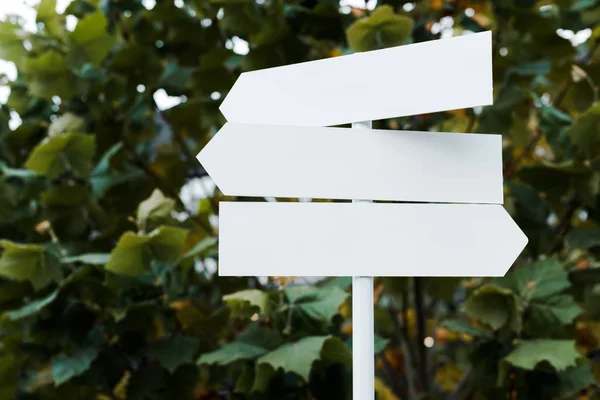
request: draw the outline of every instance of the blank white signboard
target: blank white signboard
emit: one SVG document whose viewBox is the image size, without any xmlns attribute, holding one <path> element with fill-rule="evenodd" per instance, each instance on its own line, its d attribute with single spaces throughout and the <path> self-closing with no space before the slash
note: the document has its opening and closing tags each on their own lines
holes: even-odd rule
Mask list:
<svg viewBox="0 0 600 400">
<path fill-rule="evenodd" d="M 502 147 L 501 135 L 447 133 L 264 125 L 227 123 L 198 155 L 198 159 L 224 194 L 235 196 L 282 197 L 432 202 L 483 203 L 503 204 Z"/>
<path fill-rule="evenodd" d="M 219 222 L 219 275 L 224 276 L 467 276 L 477 277 L 504 275 L 528 242 L 527 238 L 501 205 L 477 204 L 411 204 L 371 203 L 221 202 Z"/>
<path fill-rule="evenodd" d="M 222 103 L 220 110 L 229 122 L 306 126 L 329 126 L 360 121 L 375 120 L 488 105 L 493 103 L 492 60 L 492 39 L 491 30 L 462 36 L 407 45 L 244 73 L 240 76 Z"/>
</svg>

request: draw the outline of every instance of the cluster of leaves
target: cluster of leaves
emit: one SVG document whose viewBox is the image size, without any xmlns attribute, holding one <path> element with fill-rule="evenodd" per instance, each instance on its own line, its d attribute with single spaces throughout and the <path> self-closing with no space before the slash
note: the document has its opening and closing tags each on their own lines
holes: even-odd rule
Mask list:
<svg viewBox="0 0 600 400">
<path fill-rule="evenodd" d="M 506 277 L 499 279 L 445 278 L 375 279 L 376 391 L 377 399 L 555 399 L 595 398 L 600 374 L 600 284 L 600 153 L 597 48 L 600 42 L 600 5 L 594 0 L 531 1 L 527 0 L 381 1 L 373 11 L 345 6 L 331 0 L 156 0 L 73 0 L 62 14 L 56 11 L 56 0 L 41 0 L 37 6 L 37 30 L 28 32 L 17 15 L 0 22 L 0 59 L 15 63 L 19 74 L 15 80 L 2 77 L 11 94 L 0 110 L 0 399 L 351 399 L 351 279 L 328 279 L 310 285 L 283 278 L 222 278 L 210 271 L 218 259 L 218 202 L 226 197 L 202 185 L 206 174 L 194 157 L 225 121 L 217 108 L 240 72 L 435 39 L 442 35 L 493 30 L 495 97 L 494 106 L 376 121 L 375 128 L 503 134 L 504 144 L 505 207 L 529 238 L 529 244 Z M 176 100 L 177 105 L 162 111 L 154 100 L 160 94 Z M 565 37 L 571 32 L 590 36 L 577 46 Z M 203 189 L 201 199 L 189 199 L 190 188 Z"/>
</svg>

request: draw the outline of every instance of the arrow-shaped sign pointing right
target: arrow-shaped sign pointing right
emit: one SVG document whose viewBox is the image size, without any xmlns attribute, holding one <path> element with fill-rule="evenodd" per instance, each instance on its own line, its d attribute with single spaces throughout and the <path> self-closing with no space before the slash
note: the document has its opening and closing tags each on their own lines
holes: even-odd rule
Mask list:
<svg viewBox="0 0 600 400">
<path fill-rule="evenodd" d="M 477 204 L 411 204 L 355 203 L 221 202 L 219 225 L 219 275 L 224 276 L 361 276 L 367 275 L 379 276 L 503 276 L 527 244 L 528 239 L 501 205 Z"/>
</svg>

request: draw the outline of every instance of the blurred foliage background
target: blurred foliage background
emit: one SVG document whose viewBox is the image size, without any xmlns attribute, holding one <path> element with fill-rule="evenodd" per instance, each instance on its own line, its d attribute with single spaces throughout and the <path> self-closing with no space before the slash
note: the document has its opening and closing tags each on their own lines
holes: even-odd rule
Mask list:
<svg viewBox="0 0 600 400">
<path fill-rule="evenodd" d="M 351 278 L 325 279 L 316 283 L 282 277 L 224 278 L 217 277 L 218 201 L 227 199 L 215 189 L 194 157 L 225 122 L 217 107 L 241 72 L 492 29 L 495 105 L 374 122 L 374 128 L 503 134 L 506 208 L 530 239 L 526 249 L 503 279 L 440 278 L 375 279 L 377 400 L 422 399 L 526 400 L 598 398 L 600 350 L 600 105 L 598 101 L 600 21 L 598 0 L 419 0 L 370 0 L 368 7 L 355 8 L 330 0 L 131 0 L 73 0 L 64 13 L 56 13 L 56 0 L 42 0 L 37 7 L 37 31 L 25 30 L 18 15 L 0 22 L 0 58 L 17 64 L 18 78 L 2 77 L 2 85 L 10 87 L 10 98 L 0 108 L 0 399 L 93 399 L 97 400 L 222 399 L 351 399 Z M 366 80 L 378 71 L 376 65 L 355 80 Z M 160 95 L 173 103 L 167 110 L 156 102 Z M 437 93 L 408 94 L 433 97 Z"/>
</svg>

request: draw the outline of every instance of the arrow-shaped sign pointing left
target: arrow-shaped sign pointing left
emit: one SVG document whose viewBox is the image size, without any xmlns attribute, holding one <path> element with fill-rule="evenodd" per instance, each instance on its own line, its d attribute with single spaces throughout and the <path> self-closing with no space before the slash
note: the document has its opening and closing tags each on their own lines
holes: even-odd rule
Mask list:
<svg viewBox="0 0 600 400">
<path fill-rule="evenodd" d="M 488 105 L 493 103 L 491 31 L 473 34 L 326 59 L 243 73 L 238 79 L 222 103 L 220 110 L 229 122 L 305 126 L 330 126 L 359 121 L 375 120 Z"/>
<path fill-rule="evenodd" d="M 342 128 L 257 125 L 227 123 L 198 155 L 198 159 L 224 194 L 238 196 L 358 199 L 397 201 L 477 203 L 492 203 L 499 204 L 503 203 L 502 150 L 501 135 L 348 129 Z"/>
</svg>

